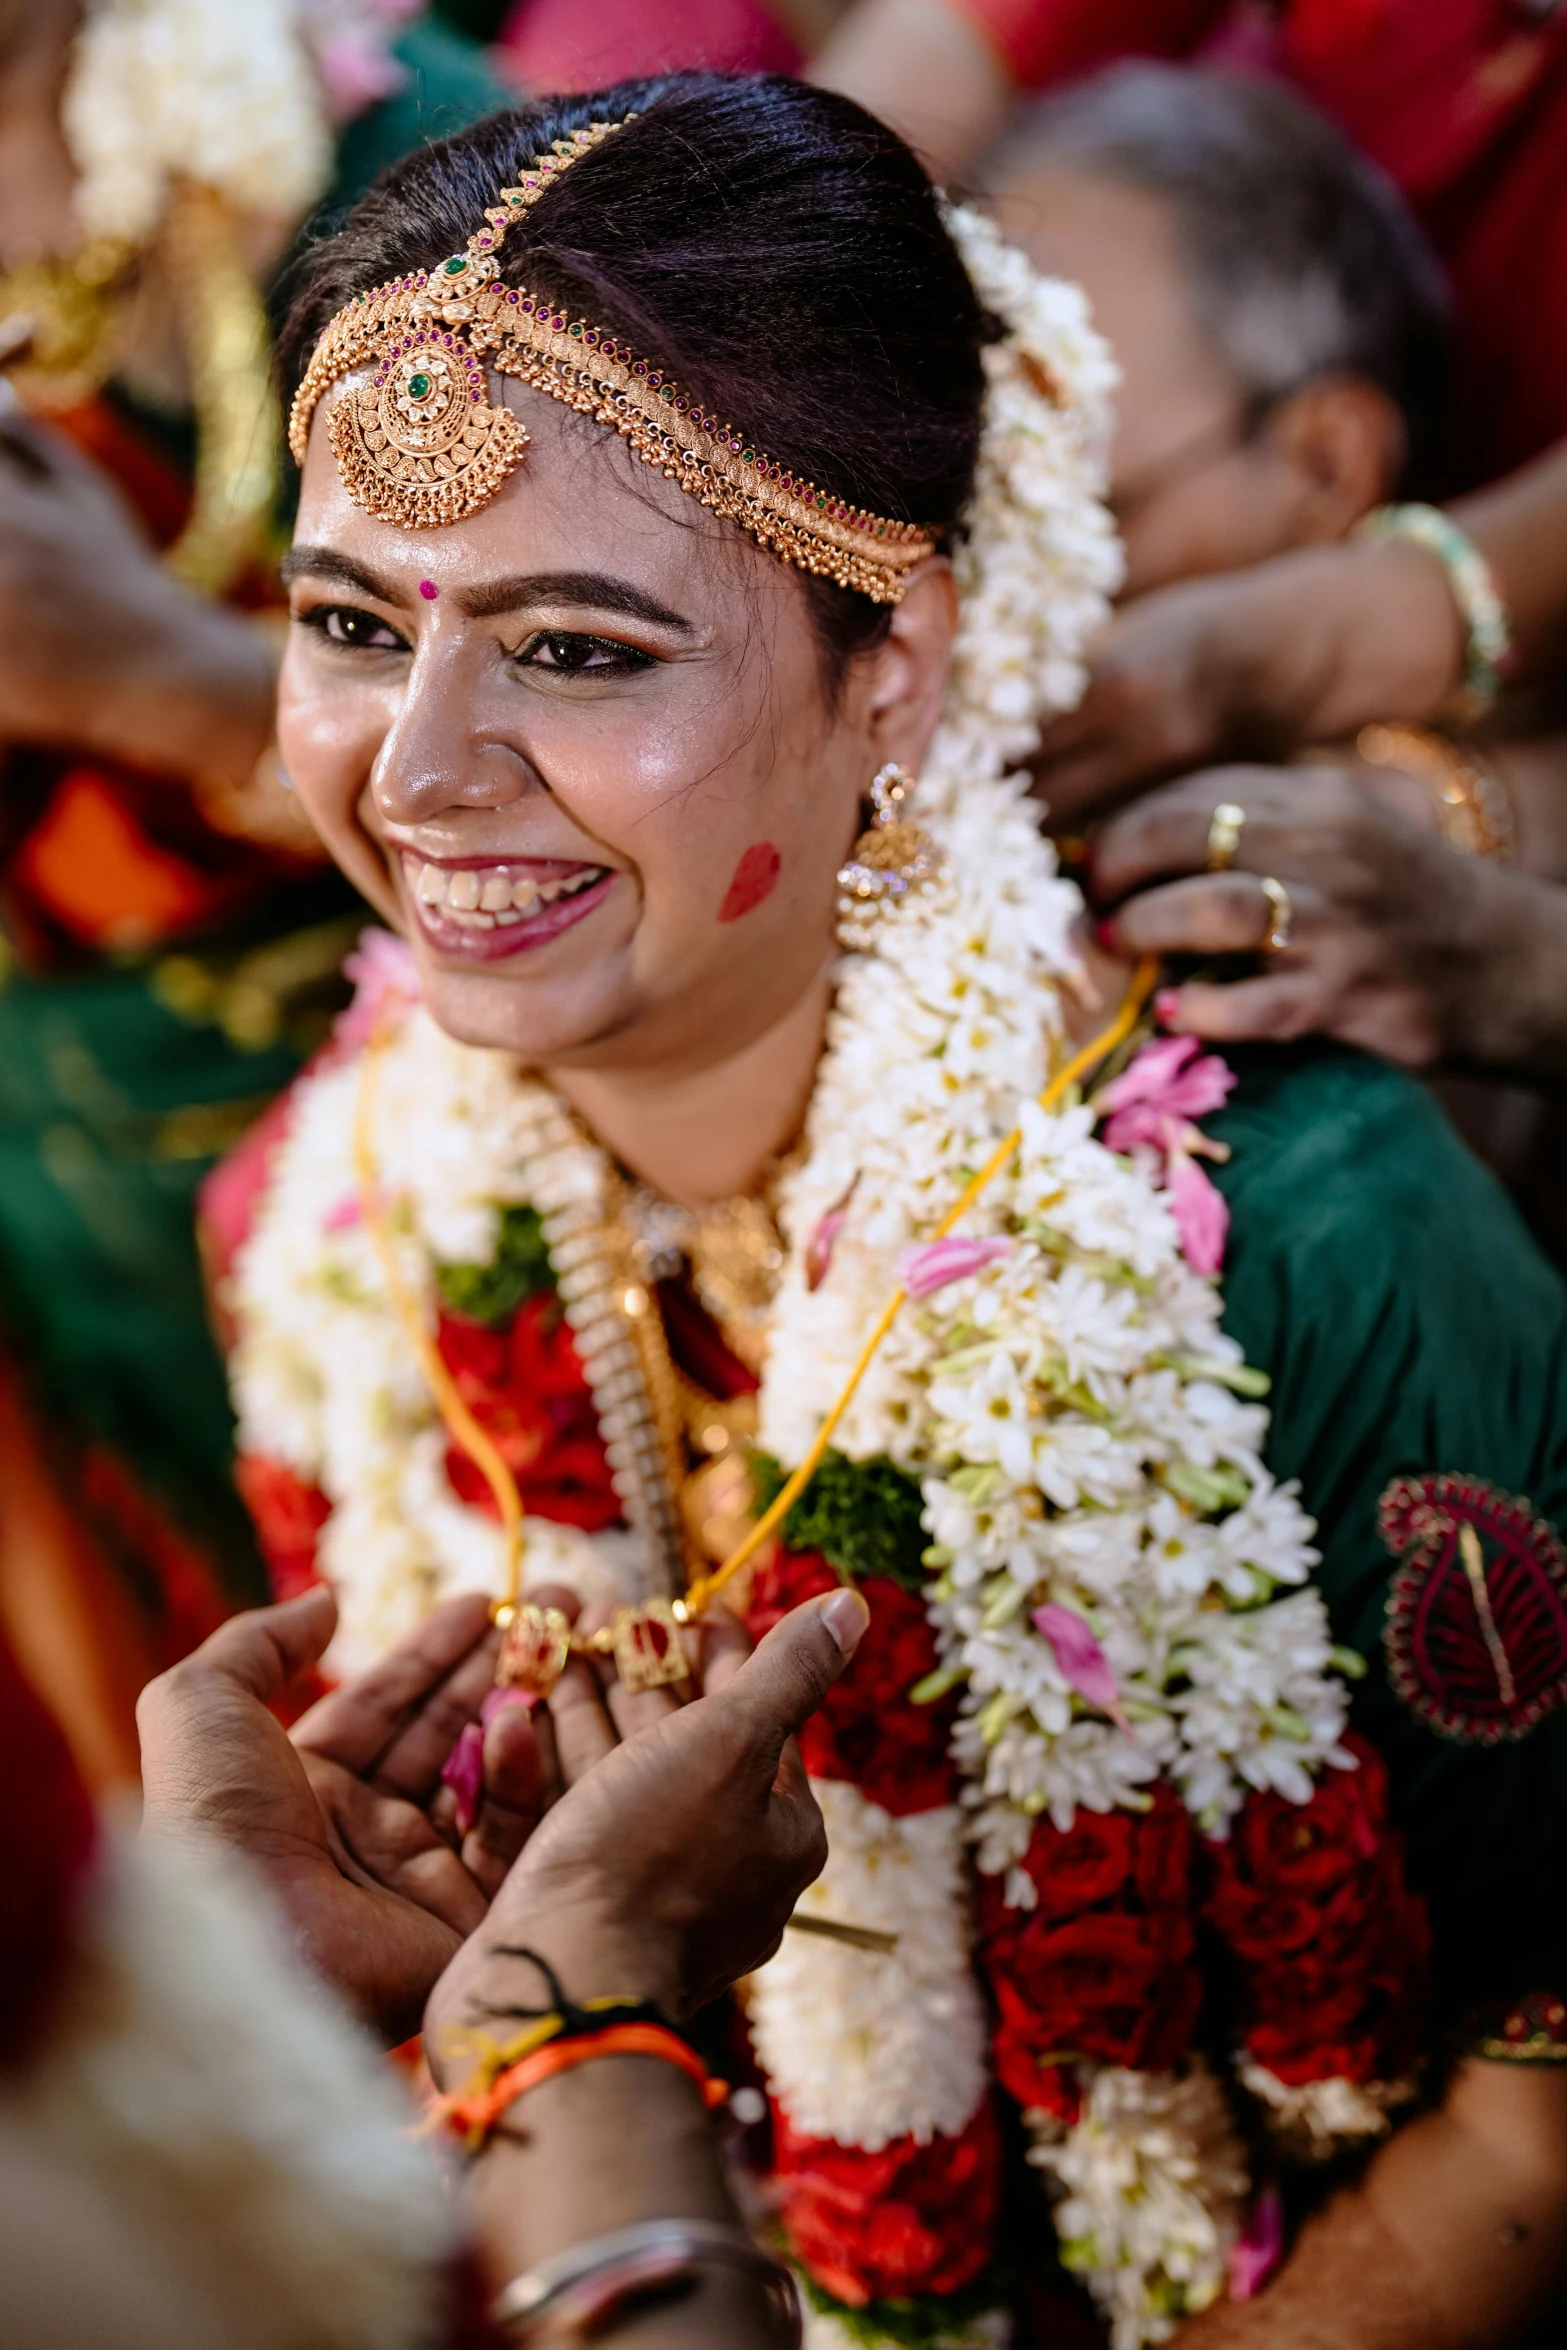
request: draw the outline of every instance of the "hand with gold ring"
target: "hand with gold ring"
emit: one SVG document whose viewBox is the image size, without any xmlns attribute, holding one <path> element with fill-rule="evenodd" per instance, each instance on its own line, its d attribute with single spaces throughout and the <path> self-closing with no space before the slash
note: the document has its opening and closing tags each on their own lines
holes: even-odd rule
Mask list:
<svg viewBox="0 0 1567 2350">
<path fill-rule="evenodd" d="M 1233 768 L 1202 772 L 1158 788 L 1113 816 L 1092 843 L 1091 895 L 1106 913 L 1102 941 L 1127 956 L 1263 957 L 1260 969 L 1221 983 L 1206 971 L 1167 991 L 1160 1008 L 1168 1024 L 1215 1041 L 1331 1035 L 1415 1067 L 1452 1055 L 1550 1067 L 1567 1066 L 1567 1019 L 1547 1007 L 1543 972 L 1567 1002 L 1567 895 L 1491 860 L 1462 856 L 1425 821 L 1414 821 L 1351 769 L 1314 765 L 1289 769 Z M 1233 868 L 1212 869 L 1240 809 L 1245 812 Z"/>
</svg>

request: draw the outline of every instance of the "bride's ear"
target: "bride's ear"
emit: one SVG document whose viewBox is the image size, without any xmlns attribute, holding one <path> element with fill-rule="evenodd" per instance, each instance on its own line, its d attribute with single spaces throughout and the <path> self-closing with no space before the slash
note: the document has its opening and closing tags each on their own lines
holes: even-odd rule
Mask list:
<svg viewBox="0 0 1567 2350">
<path fill-rule="evenodd" d="M 958 601 L 951 563 L 945 556 L 934 556 L 913 575 L 901 601 L 893 608 L 886 636 L 870 657 L 871 674 L 867 708 L 873 766 L 893 760 L 918 775 L 945 699 L 958 618 Z"/>
</svg>

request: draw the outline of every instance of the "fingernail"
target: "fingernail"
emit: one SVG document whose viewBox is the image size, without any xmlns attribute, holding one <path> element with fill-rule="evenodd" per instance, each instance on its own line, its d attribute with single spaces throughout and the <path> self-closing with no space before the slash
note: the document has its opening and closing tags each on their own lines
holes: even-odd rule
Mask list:
<svg viewBox="0 0 1567 2350">
<path fill-rule="evenodd" d="M 1106 917 L 1095 923 L 1094 936 L 1097 944 L 1103 951 L 1113 953 L 1117 951 L 1117 941 L 1114 917 Z"/>
<path fill-rule="evenodd" d="M 1168 1028 L 1175 1027 L 1179 1019 L 1180 1001 L 1179 990 L 1167 987 L 1157 992 L 1154 998 L 1155 1013 L 1160 1023 Z"/>
<path fill-rule="evenodd" d="M 870 1613 L 867 1603 L 858 1591 L 845 1588 L 831 1594 L 821 1603 L 820 1612 L 821 1619 L 843 1653 L 851 1657 L 858 1646 L 869 1623 Z"/>
<path fill-rule="evenodd" d="M 515 1686 L 493 1688 L 480 1703 L 480 1722 L 486 1729 L 498 1715 L 512 1708 L 521 1707 L 531 1712 L 540 1701 L 535 1693 Z"/>
</svg>

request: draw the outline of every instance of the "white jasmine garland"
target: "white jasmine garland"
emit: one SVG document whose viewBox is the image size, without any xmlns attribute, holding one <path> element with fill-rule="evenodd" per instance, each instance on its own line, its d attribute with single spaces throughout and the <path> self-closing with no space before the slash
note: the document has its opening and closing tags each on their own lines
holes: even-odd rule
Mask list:
<svg viewBox="0 0 1567 2350">
<path fill-rule="evenodd" d="M 332 137 L 319 76 L 306 45 L 314 11 L 305 0 L 90 0 L 63 98 L 62 121 L 78 177 L 74 205 L 84 235 L 144 243 L 158 228 L 173 179 L 182 177 L 213 189 L 241 212 L 293 224 L 323 194 L 331 174 Z"/>
<path fill-rule="evenodd" d="M 758 2059 L 795 2129 L 874 2152 L 903 2137 L 927 2144 L 937 2134 L 960 2134 L 987 2091 L 985 2015 L 971 1960 L 971 1928 L 962 1818 L 952 1805 L 895 1818 L 845 1781 L 814 1781 L 829 1837 L 829 1864 L 800 1902 L 805 1911 L 895 1935 L 890 1954 L 861 1951 L 811 1935 L 787 1935 L 776 1957 L 754 1978 L 749 2017 Z"/>
<path fill-rule="evenodd" d="M 1219 1833 L 1253 1787 L 1304 1801 L 1323 1766 L 1344 1766 L 1345 1696 L 1312 1568 L 1311 1522 L 1261 1462 L 1268 1420 L 1221 1319 L 1219 1290 L 1184 1263 L 1170 1209 L 1143 1169 L 1103 1147 L 1087 1105 L 1032 1106 L 1067 1051 L 1059 1003 L 1081 899 L 1059 875 L 1015 766 L 1037 742 L 1040 719 L 1078 691 L 1082 644 L 1116 578 L 1116 548 L 1099 500 L 1112 368 L 1073 290 L 1044 284 L 975 214 L 951 218 L 982 296 L 1012 330 L 988 356 L 989 406 L 977 489 L 960 555 L 961 625 L 952 687 L 912 808 L 943 850 L 945 880 L 843 964 L 799 1164 L 779 1202 L 787 1248 L 759 1399 L 761 1443 L 788 1467 L 802 1460 L 894 1285 L 903 1249 L 927 1239 L 968 1177 L 1019 1122 L 1023 1145 L 963 1227 L 1009 1243 L 994 1261 L 903 1310 L 834 1437 L 851 1460 L 888 1455 L 922 1481 L 941 1667 L 963 1698 L 954 1744 L 977 1861 L 1020 1903 L 1033 1894 L 1021 1861 L 1037 1819 L 1144 1805 L 1151 1782 L 1167 1776 L 1206 1831 Z M 338 1660 L 360 1655 L 460 1579 L 499 1587 L 499 1533 L 445 1487 L 444 1435 L 352 1210 L 352 1134 L 360 1071 L 350 1062 L 306 1081 L 234 1283 L 242 1337 L 233 1365 L 244 1449 L 284 1459 L 332 1504 L 320 1552 L 344 1610 Z M 892 1960 L 792 1936 L 755 1986 L 757 2043 L 776 2092 L 797 2129 L 867 2149 L 961 2131 L 986 2091 L 953 1808 L 893 1820 L 853 1787 L 821 1786 L 832 1856 L 813 1898 L 824 1913 L 898 1932 Z M 1084 2068 L 1083 2118 L 1039 2158 L 1065 2192 L 1060 2225 L 1115 2327 L 1118 2350 L 1157 2339 L 1216 2290 L 1244 2182 L 1216 2082 Z M 491 1261 L 499 1206 L 598 1182 L 592 1150 L 538 1150 L 540 1089 L 499 1057 L 455 1044 L 415 1011 L 382 1055 L 375 1149 L 408 1287 L 433 1307 L 436 1260 Z M 1071 1611 L 1096 1642 L 1119 1692 L 1114 1711 L 1089 1704 L 1032 1618 L 1042 1607 Z M 826 1277 L 813 1292 L 804 1272 L 812 1236 L 849 1199 Z M 609 1571 L 611 1541 L 555 1529 L 579 1573 Z"/>
</svg>

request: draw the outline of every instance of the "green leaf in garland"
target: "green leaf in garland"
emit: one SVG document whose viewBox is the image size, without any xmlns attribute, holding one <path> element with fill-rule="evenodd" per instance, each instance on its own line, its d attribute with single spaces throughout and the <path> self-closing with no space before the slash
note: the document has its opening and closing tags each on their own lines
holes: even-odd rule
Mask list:
<svg viewBox="0 0 1567 2350">
<path fill-rule="evenodd" d="M 499 1209 L 495 1254 L 489 1264 L 444 1264 L 436 1266 L 436 1281 L 443 1301 L 451 1311 L 493 1327 L 505 1327 L 527 1299 L 557 1286 L 538 1214 L 530 1204 L 506 1204 Z"/>
<path fill-rule="evenodd" d="M 782 1536 L 790 1550 L 819 1552 L 847 1579 L 884 1575 L 912 1589 L 923 1589 L 928 1579 L 922 1558 L 929 1538 L 921 1522 L 923 1500 L 918 1479 L 884 1456 L 854 1462 L 836 1451 L 828 1451 L 805 1491 L 784 1520 Z M 759 1508 L 768 1506 L 787 1480 L 782 1466 L 766 1453 L 752 1453 Z"/>
<path fill-rule="evenodd" d="M 903 2299 L 875 2299 L 856 2309 L 840 2301 L 806 2273 L 796 2270 L 807 2306 L 834 2319 L 850 2339 L 868 2350 L 882 2350 L 890 2342 L 902 2350 L 950 2350 L 970 2324 L 998 2305 L 1002 2290 L 995 2276 L 983 2276 L 954 2295 L 921 2295 Z"/>
</svg>

